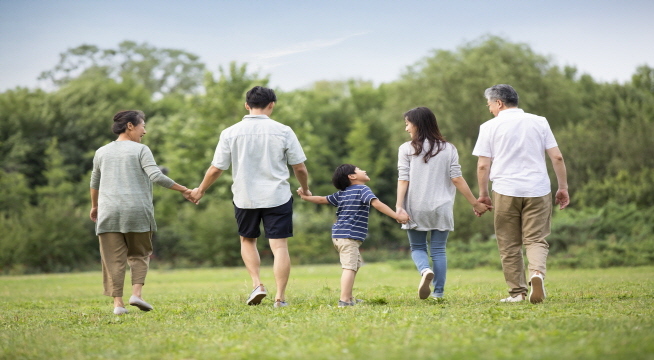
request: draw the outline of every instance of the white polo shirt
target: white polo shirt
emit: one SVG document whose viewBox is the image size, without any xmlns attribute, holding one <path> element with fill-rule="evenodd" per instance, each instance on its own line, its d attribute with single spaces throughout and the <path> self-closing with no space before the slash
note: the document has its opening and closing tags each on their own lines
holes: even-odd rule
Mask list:
<svg viewBox="0 0 654 360">
<path fill-rule="evenodd" d="M 503 195 L 517 197 L 540 197 L 551 193 L 550 182 L 546 167 L 545 150 L 558 146 L 546 118 L 524 112 L 522 109 L 513 108 L 499 112 L 498 116 L 486 122 L 480 126 L 479 136 L 472 155 L 490 157 L 492 161 L 490 176 L 493 191 Z"/>
<path fill-rule="evenodd" d="M 227 170 L 232 163 L 232 173 L 233 183 L 232 188 L 234 204 L 240 208 L 249 209 L 274 207 L 284 204 L 290 200 L 292 196 L 288 179 L 290 175 L 288 165 L 296 165 L 304 162 L 306 157 L 294 132 L 290 127 L 275 121 L 264 115 L 246 115 L 242 121 L 222 131 L 213 159 L 212 165 L 221 170 Z"/>
</svg>

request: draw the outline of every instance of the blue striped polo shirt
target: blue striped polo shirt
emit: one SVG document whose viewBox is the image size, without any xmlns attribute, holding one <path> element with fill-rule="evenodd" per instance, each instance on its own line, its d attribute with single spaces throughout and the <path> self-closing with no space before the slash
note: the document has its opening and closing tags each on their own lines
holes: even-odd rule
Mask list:
<svg viewBox="0 0 654 360">
<path fill-rule="evenodd" d="M 362 241 L 366 239 L 368 228 L 368 217 L 372 200 L 377 198 L 370 188 L 364 185 L 351 185 L 343 191 L 339 191 L 326 197 L 327 201 L 332 205 L 337 207 L 337 220 L 332 229 L 332 238 L 347 238 Z"/>
</svg>

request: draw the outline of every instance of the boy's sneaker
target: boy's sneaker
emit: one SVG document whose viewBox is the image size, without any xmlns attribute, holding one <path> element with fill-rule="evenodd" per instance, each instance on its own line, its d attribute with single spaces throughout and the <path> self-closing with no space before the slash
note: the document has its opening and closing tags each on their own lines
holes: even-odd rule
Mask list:
<svg viewBox="0 0 654 360">
<path fill-rule="evenodd" d="M 274 308 L 279 308 L 288 306 L 288 303 L 279 299 L 277 299 L 274 304 Z"/>
<path fill-rule="evenodd" d="M 513 296 L 510 296 L 504 299 L 501 299 L 500 302 L 520 302 L 525 300 L 525 294 L 518 294 L 518 295 L 511 297 Z"/>
<path fill-rule="evenodd" d="M 352 301 L 350 301 L 353 305 L 357 305 L 360 304 L 364 302 L 364 300 L 360 299 L 351 298 L 350 300 Z"/>
<path fill-rule="evenodd" d="M 419 291 L 419 298 L 422 299 L 427 299 L 429 296 L 431 292 L 430 288 L 430 284 L 434 277 L 434 273 L 431 269 L 427 269 L 423 271 L 421 281 L 418 289 Z"/>
<path fill-rule="evenodd" d="M 255 288 L 250 295 L 246 302 L 247 305 L 257 305 L 261 303 L 262 299 L 266 297 L 267 296 L 267 292 L 264 287 L 263 284 L 261 284 Z"/>
<path fill-rule="evenodd" d="M 534 304 L 541 303 L 546 298 L 546 294 L 544 284 L 544 279 L 542 274 L 538 273 L 533 275 L 530 279 L 531 291 L 530 290 L 529 301 Z"/>
<path fill-rule="evenodd" d="M 354 306 L 355 304 L 354 302 L 350 302 L 344 301 L 339 300 L 338 303 L 338 307 L 341 308 L 341 307 Z"/>
</svg>

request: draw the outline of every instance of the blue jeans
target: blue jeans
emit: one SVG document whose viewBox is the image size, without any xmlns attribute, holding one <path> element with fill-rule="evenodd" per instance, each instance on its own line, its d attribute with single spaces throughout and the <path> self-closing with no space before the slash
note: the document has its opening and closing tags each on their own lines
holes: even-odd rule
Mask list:
<svg viewBox="0 0 654 360">
<path fill-rule="evenodd" d="M 433 285 L 434 287 L 433 296 L 438 297 L 442 297 L 446 280 L 447 263 L 446 254 L 446 244 L 449 231 L 431 230 L 430 251 L 433 264 L 433 271 L 435 275 L 433 279 Z M 408 236 L 410 244 L 412 257 L 417 269 L 421 274 L 423 270 L 430 268 L 429 261 L 429 257 L 427 253 L 427 231 L 408 230 Z"/>
</svg>

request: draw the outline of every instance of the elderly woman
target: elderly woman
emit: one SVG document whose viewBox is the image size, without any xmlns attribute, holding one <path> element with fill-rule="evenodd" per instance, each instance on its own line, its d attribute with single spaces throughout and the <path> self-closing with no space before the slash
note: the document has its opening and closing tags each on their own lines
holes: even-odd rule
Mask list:
<svg viewBox="0 0 654 360">
<path fill-rule="evenodd" d="M 176 183 L 162 173 L 158 167 L 148 146 L 141 144 L 142 137 L 146 134 L 144 113 L 136 110 L 118 112 L 114 117 L 113 132 L 118 135 L 118 139 L 97 150 L 94 158 L 90 186 L 92 205 L 90 217 L 96 224 L 96 233 L 99 237 L 103 276 L 104 295 L 114 297 L 114 314 L 119 315 L 128 313 L 122 300 L 126 266 L 129 262 L 132 282 L 132 295 L 129 300 L 129 304 L 147 312 L 154 308 L 142 299 L 141 293 L 149 266 L 149 259 L 152 252 L 151 234 L 157 229 L 154 217 L 152 183 L 183 193 L 185 198 L 190 199 L 190 190 Z"/>
</svg>

